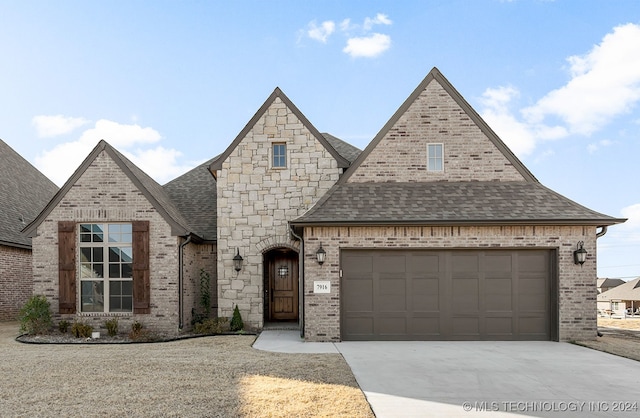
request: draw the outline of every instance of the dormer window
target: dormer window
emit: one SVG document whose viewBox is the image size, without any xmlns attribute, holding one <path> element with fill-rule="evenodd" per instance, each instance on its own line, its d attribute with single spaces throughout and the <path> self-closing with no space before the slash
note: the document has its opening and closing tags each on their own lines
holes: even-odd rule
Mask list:
<svg viewBox="0 0 640 418">
<path fill-rule="evenodd" d="M 273 143 L 272 148 L 272 168 L 287 168 L 286 150 L 286 143 Z"/>
<path fill-rule="evenodd" d="M 427 145 L 427 171 L 443 171 L 443 143 L 432 143 Z"/>
</svg>

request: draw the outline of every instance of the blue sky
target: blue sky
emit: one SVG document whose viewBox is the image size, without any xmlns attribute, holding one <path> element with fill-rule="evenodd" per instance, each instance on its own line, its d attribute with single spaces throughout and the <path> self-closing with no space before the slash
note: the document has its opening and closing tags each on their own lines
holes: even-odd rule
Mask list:
<svg viewBox="0 0 640 418">
<path fill-rule="evenodd" d="M 640 2 L 635 0 L 597 1 L 528 0 L 352 1 L 12 1 L 0 0 L 0 137 L 60 186 L 101 138 L 107 140 L 162 184 L 224 150 L 275 88 L 279 86 L 320 131 L 333 134 L 363 149 L 434 65 L 452 83 L 544 185 L 588 207 L 630 221 L 612 228 L 598 242 L 598 277 L 640 277 L 640 163 Z"/>
</svg>

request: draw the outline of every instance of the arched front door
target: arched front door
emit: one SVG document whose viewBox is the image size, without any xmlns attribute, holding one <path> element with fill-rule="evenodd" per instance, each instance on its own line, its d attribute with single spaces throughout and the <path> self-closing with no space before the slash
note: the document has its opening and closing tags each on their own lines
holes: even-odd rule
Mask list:
<svg viewBox="0 0 640 418">
<path fill-rule="evenodd" d="M 265 300 L 265 321 L 298 321 L 298 253 L 289 249 L 283 248 L 269 251 L 264 256 Z"/>
</svg>

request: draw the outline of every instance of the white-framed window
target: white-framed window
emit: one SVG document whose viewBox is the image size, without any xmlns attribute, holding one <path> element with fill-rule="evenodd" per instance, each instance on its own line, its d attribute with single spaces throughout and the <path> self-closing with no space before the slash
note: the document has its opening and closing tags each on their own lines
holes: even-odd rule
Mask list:
<svg viewBox="0 0 640 418">
<path fill-rule="evenodd" d="M 287 168 L 286 143 L 277 142 L 272 144 L 272 168 Z"/>
<path fill-rule="evenodd" d="M 443 143 L 431 143 L 427 145 L 427 171 L 444 171 Z"/>
<path fill-rule="evenodd" d="M 81 312 L 133 312 L 133 272 L 132 223 L 80 223 L 78 232 L 79 245 Z"/>
</svg>

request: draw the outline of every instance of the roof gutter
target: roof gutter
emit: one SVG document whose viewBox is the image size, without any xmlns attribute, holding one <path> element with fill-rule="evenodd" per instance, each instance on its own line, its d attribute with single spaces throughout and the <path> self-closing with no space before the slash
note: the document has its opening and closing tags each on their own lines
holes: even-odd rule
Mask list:
<svg viewBox="0 0 640 418">
<path fill-rule="evenodd" d="M 605 235 L 607 231 L 608 226 L 604 225 L 601 225 L 597 227 L 599 228 L 603 228 L 598 232 L 596 234 L 596 239 L 601 237 Z"/>
<path fill-rule="evenodd" d="M 184 320 L 183 303 L 184 305 L 183 296 L 184 269 L 183 258 L 184 260 L 184 247 L 189 244 L 192 240 L 192 236 L 193 235 L 189 234 L 186 240 L 179 247 L 179 270 L 178 285 L 179 323 L 179 330 L 182 330 L 184 325 Z"/>
</svg>

